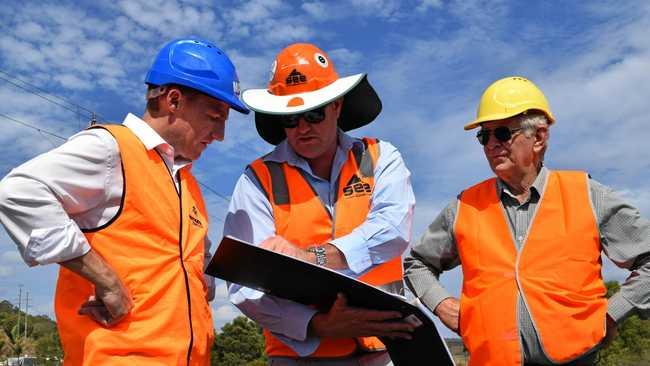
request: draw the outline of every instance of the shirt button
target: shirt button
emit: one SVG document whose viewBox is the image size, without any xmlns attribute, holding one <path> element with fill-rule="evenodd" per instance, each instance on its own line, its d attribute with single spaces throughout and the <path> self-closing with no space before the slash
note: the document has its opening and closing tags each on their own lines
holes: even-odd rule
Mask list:
<svg viewBox="0 0 650 366">
<path fill-rule="evenodd" d="M 523 236 L 518 236 L 517 240 L 520 242 L 524 241 L 523 240 Z"/>
</svg>

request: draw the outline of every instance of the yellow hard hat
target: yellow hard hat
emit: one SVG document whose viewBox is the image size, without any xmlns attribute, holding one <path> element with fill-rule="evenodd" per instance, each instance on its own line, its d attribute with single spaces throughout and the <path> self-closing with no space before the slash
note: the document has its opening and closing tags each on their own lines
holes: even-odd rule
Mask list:
<svg viewBox="0 0 650 366">
<path fill-rule="evenodd" d="M 550 125 L 555 120 L 551 112 L 547 101 L 544 95 L 538 87 L 526 78 L 515 76 L 501 79 L 491 84 L 484 92 L 482 96 L 478 107 L 476 119 L 463 127 L 466 130 L 476 129 L 482 122 L 505 119 L 532 110 L 537 110 L 543 112 L 547 117 Z"/>
</svg>

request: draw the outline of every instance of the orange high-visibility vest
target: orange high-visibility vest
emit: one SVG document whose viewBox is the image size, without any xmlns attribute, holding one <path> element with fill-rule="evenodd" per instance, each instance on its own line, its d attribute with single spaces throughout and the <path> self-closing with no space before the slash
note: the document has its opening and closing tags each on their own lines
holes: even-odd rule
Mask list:
<svg viewBox="0 0 650 366">
<path fill-rule="evenodd" d="M 250 165 L 272 206 L 274 216 L 276 233 L 301 248 L 305 249 L 316 244 L 325 244 L 334 239 L 348 234 L 365 221 L 370 208 L 372 193 L 374 189 L 374 168 L 380 153 L 377 139 L 363 138 L 365 149 L 351 149 L 339 175 L 337 197 L 333 218 L 329 213 L 301 170 L 286 163 L 280 163 L 258 159 Z M 385 346 L 376 337 L 363 337 L 358 339 L 332 338 L 322 338 L 319 347 L 310 357 L 337 357 L 350 355 L 360 347 L 366 350 L 384 350 Z M 374 286 L 394 285 L 397 281 L 401 285 L 403 271 L 401 257 L 397 256 L 387 262 L 375 266 L 358 279 Z M 295 352 L 271 334 L 268 330 L 264 330 L 267 355 L 297 357 Z"/>
<path fill-rule="evenodd" d="M 106 224 L 85 234 L 93 250 L 100 255 L 117 274 L 131 294 L 134 304 L 130 314 L 113 327 L 105 328 L 87 317 L 78 315 L 77 311 L 87 298 L 95 293 L 93 284 L 65 268 L 60 269 L 55 298 L 55 310 L 66 366 L 91 365 L 129 366 L 136 365 L 209 365 L 214 334 L 210 308 L 206 299 L 207 287 L 203 277 L 204 259 L 204 239 L 208 229 L 208 219 L 199 187 L 187 166 L 180 170 L 180 195 L 176 190 L 173 180 L 162 158 L 155 149 L 147 151 L 139 139 L 125 126 L 104 126 L 117 140 L 122 162 L 124 185 L 121 207 L 116 217 Z"/>
<path fill-rule="evenodd" d="M 605 334 L 607 302 L 605 295 L 606 291 L 601 274 L 600 240 L 598 227 L 589 196 L 588 176 L 585 172 L 551 171 L 526 239 L 518 253 L 508 224 L 506 213 L 497 194 L 496 179 L 490 179 L 468 189 L 461 194 L 454 231 L 462 266 L 464 280 L 461 298 L 460 329 L 463 340 L 470 353 L 470 365 L 490 365 L 501 366 L 522 365 L 522 360 L 517 315 L 518 293 L 522 296 L 527 306 L 545 354 L 554 362 L 563 363 L 576 359 L 599 343 Z"/>
</svg>

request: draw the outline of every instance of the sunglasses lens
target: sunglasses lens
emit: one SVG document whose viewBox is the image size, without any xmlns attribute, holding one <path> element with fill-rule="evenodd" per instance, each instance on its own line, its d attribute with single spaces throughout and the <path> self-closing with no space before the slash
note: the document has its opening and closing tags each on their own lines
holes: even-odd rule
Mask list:
<svg viewBox="0 0 650 366">
<path fill-rule="evenodd" d="M 308 111 L 303 114 L 305 121 L 306 121 L 313 124 L 314 123 L 319 123 L 323 121 L 325 117 L 325 112 L 324 107 L 322 107 L 317 109 Z"/>
<path fill-rule="evenodd" d="M 506 142 L 510 140 L 512 136 L 512 134 L 509 128 L 507 127 L 502 126 L 494 129 L 494 134 L 497 139 L 502 142 Z"/>
<path fill-rule="evenodd" d="M 281 116 L 280 123 L 281 124 L 283 128 L 295 128 L 298 124 L 299 120 L 301 116 L 300 114 L 294 114 L 292 115 L 285 115 Z"/>
<path fill-rule="evenodd" d="M 284 115 L 280 117 L 280 123 L 283 128 L 293 128 L 297 127 L 301 118 L 304 118 L 305 121 L 312 124 L 319 123 L 323 121 L 325 117 L 325 106 L 317 109 L 298 114 Z"/>
<path fill-rule="evenodd" d="M 488 142 L 490 134 L 490 131 L 488 130 L 482 130 L 478 132 L 476 136 L 478 140 L 481 145 L 486 145 Z"/>
</svg>

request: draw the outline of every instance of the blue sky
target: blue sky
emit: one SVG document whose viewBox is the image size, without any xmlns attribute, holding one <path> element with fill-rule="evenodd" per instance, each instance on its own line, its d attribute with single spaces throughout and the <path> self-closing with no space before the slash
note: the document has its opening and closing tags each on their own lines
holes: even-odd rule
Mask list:
<svg viewBox="0 0 650 366">
<path fill-rule="evenodd" d="M 551 128 L 551 140 L 546 163 L 551 168 L 588 170 L 596 180 L 616 188 L 646 216 L 650 216 L 650 131 L 648 124 L 650 89 L 650 3 L 645 1 L 600 1 L 358 0 L 289 2 L 280 0 L 214 1 L 133 0 L 109 1 L 5 1 L 0 9 L 0 95 L 0 113 L 66 137 L 84 127 L 89 119 L 26 92 L 2 79 L 21 79 L 54 95 L 63 97 L 98 113 L 104 121 L 120 122 L 129 111 L 140 115 L 144 108 L 144 75 L 157 50 L 170 39 L 190 35 L 202 36 L 220 45 L 235 61 L 243 89 L 265 86 L 275 53 L 290 43 L 301 41 L 313 42 L 329 53 L 341 75 L 366 72 L 383 100 L 384 110 L 374 123 L 352 133 L 375 136 L 397 145 L 411 171 L 417 204 L 412 237 L 416 240 L 442 207 L 464 188 L 492 174 L 472 133 L 463 131 L 462 125 L 473 118 L 481 91 L 494 80 L 513 74 L 529 77 L 545 92 L 558 122 Z M 218 193 L 204 192 L 212 220 L 210 232 L 214 242 L 219 239 L 228 197 L 244 165 L 272 148 L 257 136 L 251 117 L 232 113 L 227 128 L 225 142 L 212 144 L 194 166 L 196 176 Z M 26 268 L 11 241 L 0 229 L 0 299 L 17 300 L 19 283 L 31 292 L 31 312 L 52 315 L 52 298 L 56 275 L 56 266 Z M 0 116 L 0 174 L 4 175 L 13 167 L 61 143 L 58 139 L 27 128 Z M 225 286 L 220 282 L 217 300 L 212 303 L 217 328 L 239 313 L 225 299 Z M 461 274 L 456 270 L 441 277 L 444 284 L 458 294 Z M 605 278 L 623 280 L 627 274 L 606 263 Z"/>
</svg>

